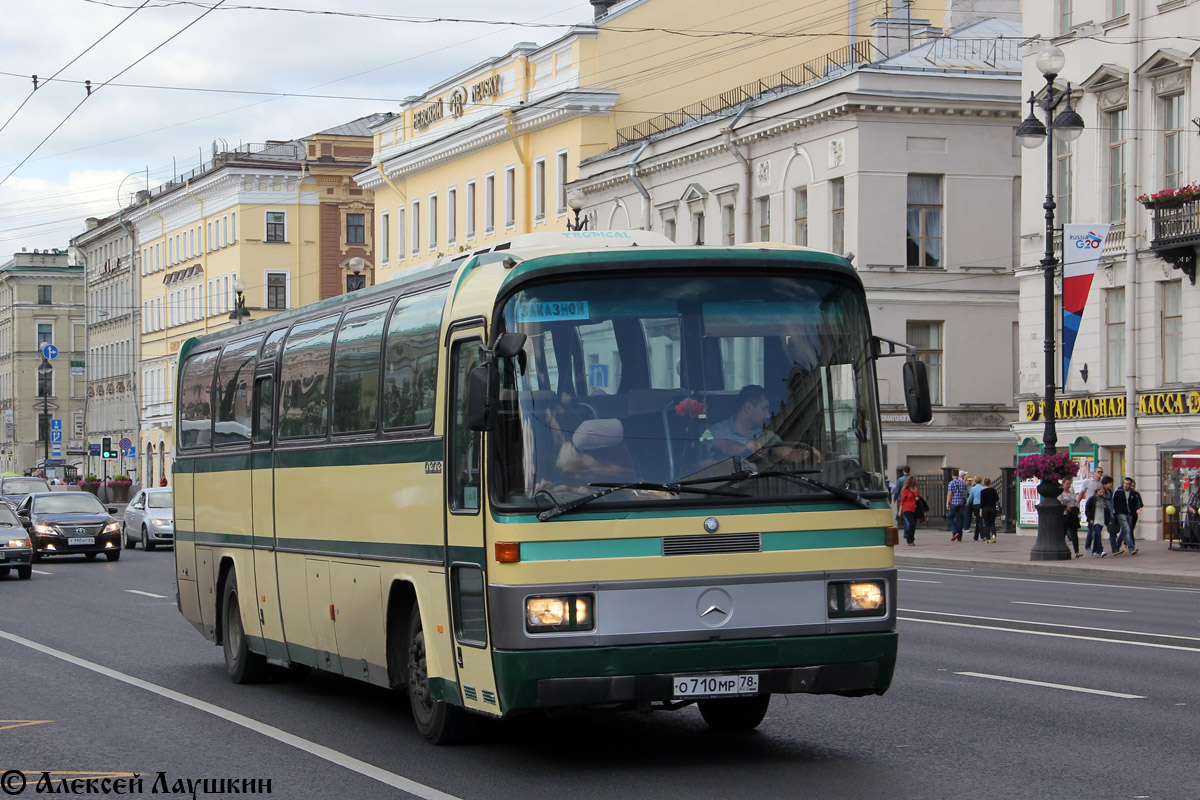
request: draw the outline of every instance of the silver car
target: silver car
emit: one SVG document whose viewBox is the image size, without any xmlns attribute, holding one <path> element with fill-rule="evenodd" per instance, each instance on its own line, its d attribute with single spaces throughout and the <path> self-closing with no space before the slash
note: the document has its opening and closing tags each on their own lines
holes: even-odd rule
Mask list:
<svg viewBox="0 0 1200 800">
<path fill-rule="evenodd" d="M 174 545 L 174 534 L 172 492 L 171 488 L 150 488 L 139 491 L 126 506 L 122 529 L 124 546 L 131 550 L 140 542 L 146 550 L 154 550 L 158 544 Z"/>
</svg>

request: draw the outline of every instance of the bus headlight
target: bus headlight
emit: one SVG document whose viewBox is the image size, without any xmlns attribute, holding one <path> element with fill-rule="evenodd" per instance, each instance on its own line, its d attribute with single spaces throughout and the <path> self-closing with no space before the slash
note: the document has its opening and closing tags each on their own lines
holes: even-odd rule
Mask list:
<svg viewBox="0 0 1200 800">
<path fill-rule="evenodd" d="M 525 608 L 525 618 L 526 630 L 531 633 L 539 633 L 563 631 L 585 631 L 593 629 L 593 608 L 594 598 L 590 595 L 565 595 L 567 596 L 531 597 L 526 599 Z"/>
<path fill-rule="evenodd" d="M 885 586 L 883 581 L 857 581 L 855 582 L 837 582 L 828 584 L 828 603 L 830 618 L 869 616 L 885 616 L 887 612 Z"/>
</svg>

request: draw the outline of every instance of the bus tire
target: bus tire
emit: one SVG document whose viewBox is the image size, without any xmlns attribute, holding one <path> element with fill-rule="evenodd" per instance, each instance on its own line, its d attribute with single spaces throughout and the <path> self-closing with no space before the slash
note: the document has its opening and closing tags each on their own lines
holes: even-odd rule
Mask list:
<svg viewBox="0 0 1200 800">
<path fill-rule="evenodd" d="M 248 684 L 262 682 L 267 676 L 267 662 L 265 656 L 250 651 L 241 620 L 235 571 L 230 570 L 224 585 L 222 607 L 223 634 L 222 640 L 226 669 L 232 681 L 237 684 Z"/>
<path fill-rule="evenodd" d="M 756 728 L 764 718 L 770 702 L 770 694 L 752 697 L 699 700 L 697 704 L 702 717 L 712 729 L 725 731 L 747 731 Z"/>
<path fill-rule="evenodd" d="M 468 733 L 469 719 L 467 713 L 462 709 L 432 698 L 429 684 L 426 649 L 419 607 L 413 605 L 409 627 L 409 640 L 406 662 L 407 691 L 415 724 L 421 735 L 435 745 L 448 745 L 463 741 Z"/>
</svg>

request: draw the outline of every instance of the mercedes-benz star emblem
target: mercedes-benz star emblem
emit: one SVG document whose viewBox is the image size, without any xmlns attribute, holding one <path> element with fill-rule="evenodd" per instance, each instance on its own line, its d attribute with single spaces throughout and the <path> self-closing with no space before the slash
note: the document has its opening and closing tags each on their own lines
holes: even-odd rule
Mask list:
<svg viewBox="0 0 1200 800">
<path fill-rule="evenodd" d="M 702 623 L 710 627 L 719 627 L 725 624 L 731 618 L 733 611 L 733 602 L 731 597 L 725 590 L 718 588 L 709 588 L 699 595 L 696 608 L 698 615 Z"/>
<path fill-rule="evenodd" d="M 710 517 L 705 519 L 704 523 L 703 523 L 705 531 L 709 533 L 715 533 L 719 528 L 719 521 L 714 517 Z"/>
</svg>

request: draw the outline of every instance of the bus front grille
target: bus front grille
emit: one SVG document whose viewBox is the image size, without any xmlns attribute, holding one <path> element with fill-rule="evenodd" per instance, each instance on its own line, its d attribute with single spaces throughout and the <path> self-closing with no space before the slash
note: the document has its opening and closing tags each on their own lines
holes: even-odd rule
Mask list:
<svg viewBox="0 0 1200 800">
<path fill-rule="evenodd" d="M 726 553 L 762 552 L 761 533 L 746 533 L 742 534 L 706 535 L 663 537 L 662 552 L 663 556 Z"/>
</svg>

